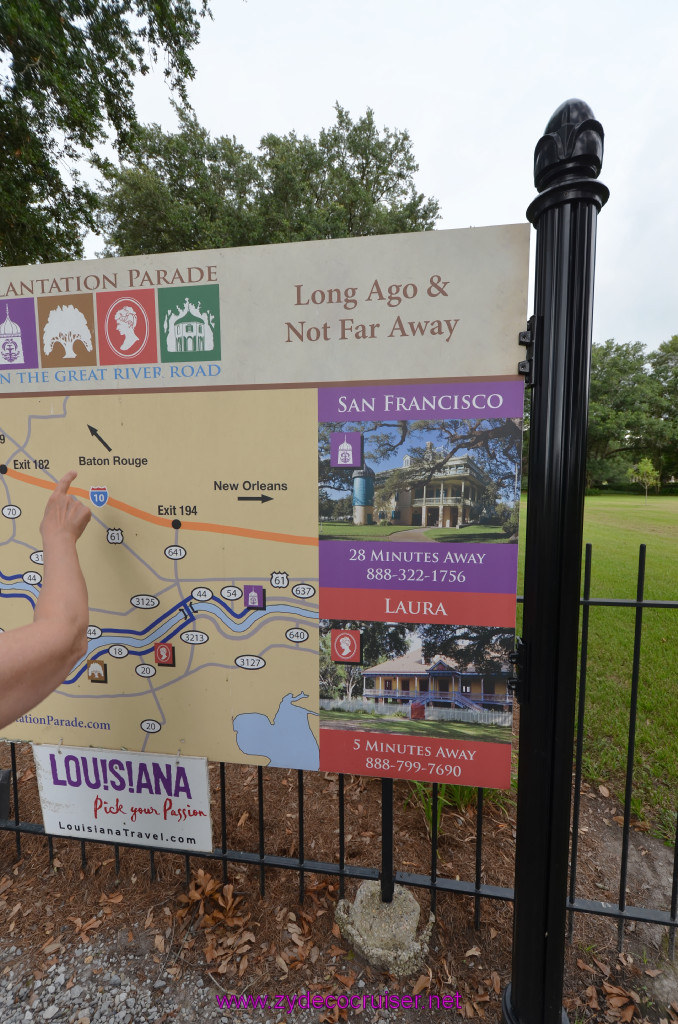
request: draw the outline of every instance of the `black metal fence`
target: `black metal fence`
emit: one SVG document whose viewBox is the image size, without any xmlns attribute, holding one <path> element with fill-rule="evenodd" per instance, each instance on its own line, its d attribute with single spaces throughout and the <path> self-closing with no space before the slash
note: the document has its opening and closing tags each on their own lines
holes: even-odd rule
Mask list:
<svg viewBox="0 0 678 1024">
<path fill-rule="evenodd" d="M 614 919 L 618 922 L 618 945 L 621 950 L 625 923 L 634 921 L 667 927 L 669 935 L 669 955 L 673 958 L 678 924 L 678 816 L 677 812 L 670 897 L 664 906 L 629 905 L 626 900 L 632 815 L 635 744 L 641 660 L 641 645 L 644 614 L 660 608 L 678 611 L 678 600 L 645 600 L 645 545 L 641 545 L 635 599 L 604 599 L 591 597 L 591 545 L 586 550 L 583 594 L 581 598 L 581 647 L 575 763 L 573 767 L 573 805 L 569 889 L 567 903 L 571 939 L 575 913 L 592 914 Z M 583 758 L 585 750 L 585 728 L 590 616 L 600 607 L 635 609 L 635 620 L 625 784 L 617 900 L 613 902 L 577 896 Z M 239 850 L 229 846 L 227 830 L 227 765 L 219 764 L 218 800 L 220 845 L 209 854 L 178 854 L 133 844 L 137 849 L 148 849 L 151 879 L 156 877 L 155 855 L 167 852 L 184 859 L 187 884 L 190 878 L 192 859 L 209 859 L 221 863 L 224 880 L 228 878 L 229 863 L 257 866 L 261 893 L 265 894 L 267 869 L 297 872 L 300 900 L 304 899 L 305 877 L 309 874 L 337 876 L 340 896 L 344 895 L 346 879 L 381 881 L 383 899 L 390 900 L 396 883 L 429 891 L 433 911 L 439 894 L 472 898 L 476 928 L 480 923 L 483 900 L 514 901 L 513 888 L 484 882 L 483 834 L 484 814 L 484 790 L 477 789 L 474 870 L 466 880 L 442 876 L 438 868 L 437 808 L 439 797 L 439 784 L 432 784 L 432 798 L 430 868 L 428 875 L 398 870 L 394 860 L 394 825 L 393 780 L 382 779 L 382 833 L 381 864 L 369 867 L 348 862 L 346 855 L 345 776 L 338 776 L 338 854 L 335 863 L 308 859 L 304 828 L 304 772 L 296 772 L 298 818 L 295 856 L 274 855 L 266 851 L 266 802 L 264 769 L 257 768 L 257 850 Z M 11 759 L 11 766 L 2 772 L 0 782 L 10 789 L 0 801 L 0 830 L 15 834 L 17 858 L 22 854 L 22 835 L 44 836 L 50 861 L 54 854 L 54 837 L 46 835 L 42 824 L 22 820 L 16 744 L 3 744 Z M 101 839 L 86 840 L 61 837 L 66 842 L 80 842 L 83 869 L 87 862 L 87 843 L 104 843 Z M 116 873 L 120 870 L 121 846 L 108 842 L 114 849 Z"/>
</svg>

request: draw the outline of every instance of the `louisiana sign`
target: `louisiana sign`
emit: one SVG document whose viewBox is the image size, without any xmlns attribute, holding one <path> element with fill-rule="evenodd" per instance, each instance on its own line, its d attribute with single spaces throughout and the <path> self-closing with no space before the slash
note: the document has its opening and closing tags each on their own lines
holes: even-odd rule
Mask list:
<svg viewBox="0 0 678 1024">
<path fill-rule="evenodd" d="M 151 756 L 123 751 L 55 747 L 40 745 L 33 749 L 45 828 L 48 834 L 178 850 L 185 852 L 212 851 L 212 839 L 207 764 L 204 759 Z"/>
</svg>

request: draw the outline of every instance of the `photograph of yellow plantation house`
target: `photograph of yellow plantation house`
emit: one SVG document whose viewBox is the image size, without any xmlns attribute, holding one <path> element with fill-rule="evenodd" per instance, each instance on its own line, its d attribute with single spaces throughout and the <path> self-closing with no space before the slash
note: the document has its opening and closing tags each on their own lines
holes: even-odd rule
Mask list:
<svg viewBox="0 0 678 1024">
<path fill-rule="evenodd" d="M 475 665 L 473 657 L 435 654 L 428 663 L 422 656 L 422 644 L 415 640 L 404 655 L 383 660 L 359 672 L 362 691 L 352 696 L 349 687 L 341 686 L 332 694 L 320 695 L 321 728 L 451 737 L 469 740 L 510 743 L 512 720 L 512 694 L 509 687 L 512 671 L 496 637 L 491 647 L 481 641 Z M 470 643 L 470 634 L 479 632 L 471 627 L 458 641 L 461 648 Z M 358 670 L 358 666 L 348 666 L 349 671 Z"/>
<path fill-rule="evenodd" d="M 413 649 L 403 656 L 379 664 L 363 672 L 363 700 L 385 711 L 384 705 L 390 705 L 393 712 L 398 709 L 393 705 L 407 705 L 410 719 L 465 720 L 466 716 L 457 717 L 455 711 L 481 712 L 486 711 L 508 712 L 512 705 L 512 696 L 508 685 L 512 669 L 499 663 L 490 668 L 478 672 L 473 664 L 460 667 L 454 659 L 438 655 L 428 664 L 423 660 L 420 649 Z"/>
<path fill-rule="evenodd" d="M 436 470 L 427 482 L 416 485 L 411 489 L 400 489 L 391 496 L 388 511 L 380 510 L 380 517 L 387 517 L 392 521 L 404 525 L 458 529 L 475 521 L 485 492 L 492 481 L 489 475 L 482 470 L 470 456 L 450 456 L 441 468 Z M 390 473 L 377 474 L 375 482 L 377 487 L 386 485 Z M 411 456 L 407 455 L 403 461 L 403 471 L 411 468 Z"/>
</svg>

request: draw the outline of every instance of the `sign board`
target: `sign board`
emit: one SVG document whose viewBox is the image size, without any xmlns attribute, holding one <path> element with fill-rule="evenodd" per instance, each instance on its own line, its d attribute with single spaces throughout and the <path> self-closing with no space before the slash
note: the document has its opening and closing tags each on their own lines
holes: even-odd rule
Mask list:
<svg viewBox="0 0 678 1024">
<path fill-rule="evenodd" d="M 89 654 L 41 706 L 4 730 L 6 738 L 198 755 L 231 762 L 433 778 L 500 785 L 494 748 L 503 747 L 501 777 L 507 785 L 507 669 L 486 629 L 514 630 L 516 538 L 500 528 L 518 498 L 522 384 L 516 373 L 526 302 L 529 227 L 519 225 L 0 269 L 0 527 L 0 625 L 4 630 L 25 622 L 40 591 L 42 560 L 38 527 L 48 490 L 70 467 L 79 470 L 73 492 L 92 507 L 92 522 L 78 545 L 90 596 Z M 431 751 L 392 758 L 371 736 L 394 733 L 476 743 L 468 757 Z M 444 660 L 422 666 L 423 627 L 446 628 Z M 393 660 L 394 645 L 373 626 L 388 623 L 407 640 L 390 675 L 376 671 Z M 345 633 L 343 646 L 332 648 L 331 631 Z"/>
<path fill-rule="evenodd" d="M 124 751 L 34 745 L 33 750 L 46 834 L 173 849 L 183 852 L 209 852 L 213 849 L 207 762 L 202 758 L 138 754 Z"/>
</svg>

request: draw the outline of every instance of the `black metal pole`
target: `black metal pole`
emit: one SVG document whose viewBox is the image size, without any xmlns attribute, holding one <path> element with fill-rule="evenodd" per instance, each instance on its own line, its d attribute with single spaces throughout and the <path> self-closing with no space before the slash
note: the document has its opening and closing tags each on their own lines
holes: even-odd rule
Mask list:
<svg viewBox="0 0 678 1024">
<path fill-rule="evenodd" d="M 393 831 L 394 824 L 393 811 L 393 778 L 382 778 L 381 786 L 382 818 L 382 856 L 380 878 L 381 896 L 382 902 L 391 903 L 394 895 L 394 854 Z"/>
<path fill-rule="evenodd" d="M 567 1019 L 562 1006 L 570 810 L 584 494 L 586 437 L 597 214 L 608 198 L 608 189 L 596 180 L 602 166 L 603 130 L 583 101 L 569 100 L 556 110 L 535 150 L 535 184 L 540 193 L 526 213 L 537 230 L 532 407 L 530 443 L 522 666 L 514 924 L 512 980 L 504 995 L 503 1018 L 506 1024 L 559 1024 Z"/>
</svg>

